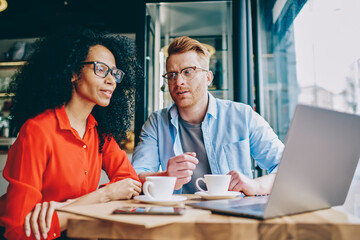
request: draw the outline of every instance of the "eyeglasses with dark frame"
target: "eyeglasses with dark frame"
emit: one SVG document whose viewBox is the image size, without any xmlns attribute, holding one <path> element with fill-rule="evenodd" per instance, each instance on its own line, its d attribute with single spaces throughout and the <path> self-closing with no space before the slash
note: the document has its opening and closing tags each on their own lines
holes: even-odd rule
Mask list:
<svg viewBox="0 0 360 240">
<path fill-rule="evenodd" d="M 106 78 L 110 71 L 111 73 L 111 74 L 115 79 L 117 83 L 120 83 L 122 80 L 125 74 L 123 71 L 117 68 L 115 68 L 111 69 L 107 64 L 101 62 L 93 61 L 91 62 L 82 62 L 82 64 L 94 64 L 94 71 L 95 75 L 100 76 L 98 77 Z"/>
<path fill-rule="evenodd" d="M 190 80 L 194 78 L 196 74 L 196 70 L 200 70 L 208 72 L 209 70 L 195 66 L 191 66 L 193 67 L 187 67 L 178 72 L 170 72 L 166 73 L 161 77 L 165 78 L 168 84 L 173 84 L 176 82 L 179 72 L 180 74 L 184 80 Z"/>
</svg>

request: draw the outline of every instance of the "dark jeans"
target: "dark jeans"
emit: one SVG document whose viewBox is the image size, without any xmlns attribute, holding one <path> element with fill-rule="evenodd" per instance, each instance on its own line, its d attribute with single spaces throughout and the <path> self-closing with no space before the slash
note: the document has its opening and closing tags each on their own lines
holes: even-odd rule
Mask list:
<svg viewBox="0 0 360 240">
<path fill-rule="evenodd" d="M 5 228 L 1 226 L 0 227 L 0 240 L 6 240 L 4 236 L 5 230 Z M 66 237 L 66 231 L 62 231 L 64 232 L 61 232 L 61 236 L 58 238 L 56 239 L 61 240 L 71 240 L 71 239 Z"/>
</svg>

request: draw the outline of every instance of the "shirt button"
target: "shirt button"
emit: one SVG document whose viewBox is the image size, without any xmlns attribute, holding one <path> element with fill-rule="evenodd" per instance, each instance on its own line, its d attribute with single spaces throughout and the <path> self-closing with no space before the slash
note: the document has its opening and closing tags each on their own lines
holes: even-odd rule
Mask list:
<svg viewBox="0 0 360 240">
<path fill-rule="evenodd" d="M 85 171 L 85 175 L 89 174 L 88 173 L 88 171 Z"/>
<path fill-rule="evenodd" d="M 53 237 L 56 237 L 56 233 L 53 233 Z"/>
<path fill-rule="evenodd" d="M 83 147 L 85 150 L 87 146 L 85 145 L 83 145 Z"/>
</svg>

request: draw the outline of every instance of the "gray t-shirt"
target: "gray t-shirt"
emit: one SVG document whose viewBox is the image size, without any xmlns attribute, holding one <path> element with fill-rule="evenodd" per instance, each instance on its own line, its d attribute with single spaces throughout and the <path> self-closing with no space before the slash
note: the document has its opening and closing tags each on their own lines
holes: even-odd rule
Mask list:
<svg viewBox="0 0 360 240">
<path fill-rule="evenodd" d="M 192 194 L 199 191 L 196 187 L 195 183 L 197 178 L 202 177 L 206 174 L 211 174 L 211 170 L 209 164 L 205 148 L 203 139 L 203 135 L 201 129 L 201 124 L 191 124 L 185 121 L 179 117 L 179 134 L 182 146 L 184 152 L 195 152 L 196 156 L 199 161 L 193 173 L 191 181 L 183 186 L 182 191 L 183 194 Z M 206 190 L 206 186 L 201 180 L 199 186 Z"/>
</svg>

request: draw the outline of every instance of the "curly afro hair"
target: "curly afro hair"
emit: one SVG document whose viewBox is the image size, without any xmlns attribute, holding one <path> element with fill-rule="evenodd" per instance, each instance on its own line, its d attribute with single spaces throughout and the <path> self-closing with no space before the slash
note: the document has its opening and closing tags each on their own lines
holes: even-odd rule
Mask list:
<svg viewBox="0 0 360 240">
<path fill-rule="evenodd" d="M 82 63 L 87 57 L 90 47 L 97 45 L 102 45 L 109 49 L 113 54 L 118 68 L 125 72 L 123 81 L 116 88 L 113 94 L 109 105 L 106 107 L 95 106 L 92 113 L 98 123 L 98 129 L 100 141 L 100 153 L 105 139 L 112 136 L 119 143 L 126 138 L 126 134 L 131 126 L 134 114 L 135 102 L 135 92 L 137 79 L 142 79 L 142 71 L 136 57 L 136 51 L 134 42 L 127 37 L 97 32 L 92 30 L 79 27 L 72 27 L 56 33 L 46 38 L 38 40 L 34 45 L 34 52 L 30 57 L 27 64 L 17 73 L 10 84 L 8 91 L 15 94 L 12 105 L 11 113 L 13 128 L 13 134 L 16 135 L 24 123 L 30 118 L 34 117 L 48 109 L 54 109 L 63 105 L 70 101 L 73 87 L 71 80 L 74 74 L 80 75 L 83 65 Z"/>
</svg>

